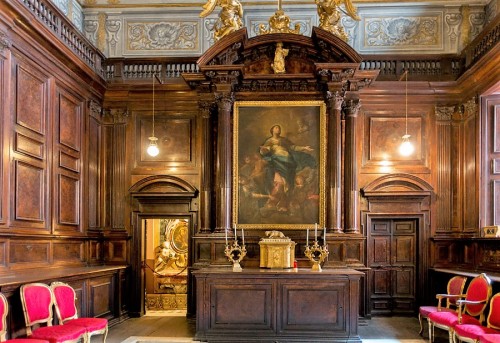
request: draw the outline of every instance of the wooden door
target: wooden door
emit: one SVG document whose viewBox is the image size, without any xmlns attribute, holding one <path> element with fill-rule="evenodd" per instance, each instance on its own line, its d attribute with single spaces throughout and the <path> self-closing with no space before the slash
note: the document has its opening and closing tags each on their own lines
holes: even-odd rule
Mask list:
<svg viewBox="0 0 500 343">
<path fill-rule="evenodd" d="M 370 267 L 370 303 L 372 315 L 383 314 L 415 314 L 416 298 L 415 292 L 417 264 L 417 227 L 418 221 L 414 219 L 376 219 L 371 222 L 369 230 L 368 247 L 367 251 L 368 259 L 368 267 Z"/>
</svg>

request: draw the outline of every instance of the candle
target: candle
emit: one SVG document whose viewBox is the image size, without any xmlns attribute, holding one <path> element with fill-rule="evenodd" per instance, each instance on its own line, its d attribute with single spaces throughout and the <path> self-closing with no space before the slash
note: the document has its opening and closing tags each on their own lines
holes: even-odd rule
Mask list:
<svg viewBox="0 0 500 343">
<path fill-rule="evenodd" d="M 242 229 L 242 244 L 244 247 L 245 243 L 244 230 L 244 229 Z"/>
<path fill-rule="evenodd" d="M 315 243 L 317 240 L 317 231 L 318 225 L 319 224 L 315 223 Z"/>
<path fill-rule="evenodd" d="M 306 246 L 309 246 L 309 228 L 307 228 L 306 242 Z"/>
<path fill-rule="evenodd" d="M 324 232 L 323 241 L 323 245 L 326 246 L 326 227 L 324 227 Z"/>
<path fill-rule="evenodd" d="M 237 239 L 237 230 L 236 232 L 237 228 L 236 230 L 236 225 L 234 225 L 234 239 L 236 243 Z"/>
<path fill-rule="evenodd" d="M 226 247 L 228 244 L 228 242 L 227 229 L 225 229 L 225 239 Z"/>
</svg>

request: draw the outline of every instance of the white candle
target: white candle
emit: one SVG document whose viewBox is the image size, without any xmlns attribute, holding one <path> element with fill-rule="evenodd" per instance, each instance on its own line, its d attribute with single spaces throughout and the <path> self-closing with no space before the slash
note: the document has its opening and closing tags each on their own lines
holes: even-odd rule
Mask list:
<svg viewBox="0 0 500 343">
<path fill-rule="evenodd" d="M 306 242 L 306 246 L 309 246 L 309 228 L 307 228 Z"/>
<path fill-rule="evenodd" d="M 225 229 L 225 239 L 226 247 L 228 244 L 228 242 L 227 229 Z"/>
<path fill-rule="evenodd" d="M 315 223 L 315 243 L 317 240 L 317 231 L 318 225 L 319 224 Z"/>
<path fill-rule="evenodd" d="M 326 246 L 326 227 L 324 227 L 324 234 L 323 241 L 323 245 Z"/>
<path fill-rule="evenodd" d="M 236 225 L 234 225 L 234 234 L 235 238 L 234 236 L 235 243 L 237 240 L 237 230 L 236 232 L 237 228 L 236 230 Z"/>
<path fill-rule="evenodd" d="M 245 245 L 244 228 L 243 230 L 242 228 L 242 244 Z"/>
</svg>

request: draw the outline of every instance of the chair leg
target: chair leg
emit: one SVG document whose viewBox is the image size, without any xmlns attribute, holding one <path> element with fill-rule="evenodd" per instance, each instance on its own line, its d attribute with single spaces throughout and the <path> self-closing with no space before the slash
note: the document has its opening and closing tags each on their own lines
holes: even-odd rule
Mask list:
<svg viewBox="0 0 500 343">
<path fill-rule="evenodd" d="M 430 320 L 428 318 L 428 325 L 429 339 L 429 343 L 432 343 L 433 341 L 433 330 L 434 328 Z"/>
<path fill-rule="evenodd" d="M 108 326 L 106 326 L 105 331 L 103 335 L 103 343 L 105 343 L 108 332 Z"/>
<path fill-rule="evenodd" d="M 422 335 L 424 328 L 423 329 L 422 317 L 420 313 L 419 314 L 418 316 L 420 327 L 419 335 Z"/>
<path fill-rule="evenodd" d="M 455 336 L 454 331 L 451 327 L 447 330 L 449 330 L 449 343 L 454 343 L 455 341 Z"/>
</svg>

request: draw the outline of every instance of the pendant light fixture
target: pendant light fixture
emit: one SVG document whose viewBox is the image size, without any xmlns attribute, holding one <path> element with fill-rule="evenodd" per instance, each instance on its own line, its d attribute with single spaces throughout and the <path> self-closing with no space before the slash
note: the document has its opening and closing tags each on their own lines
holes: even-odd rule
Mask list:
<svg viewBox="0 0 500 343">
<path fill-rule="evenodd" d="M 159 150 L 157 144 L 158 139 L 155 135 L 154 131 L 155 127 L 155 82 L 156 74 L 153 74 L 153 81 L 152 96 L 153 100 L 152 107 L 152 134 L 149 138 L 149 145 L 147 149 L 147 153 L 152 157 L 154 157 L 158 155 L 159 154 Z"/>
<path fill-rule="evenodd" d="M 408 70 L 405 70 L 404 74 L 405 78 L 405 133 L 402 137 L 402 142 L 399 148 L 399 153 L 404 156 L 410 156 L 414 151 L 414 147 L 410 140 L 411 135 L 408 134 L 408 79 L 407 81 L 408 75 Z"/>
</svg>

